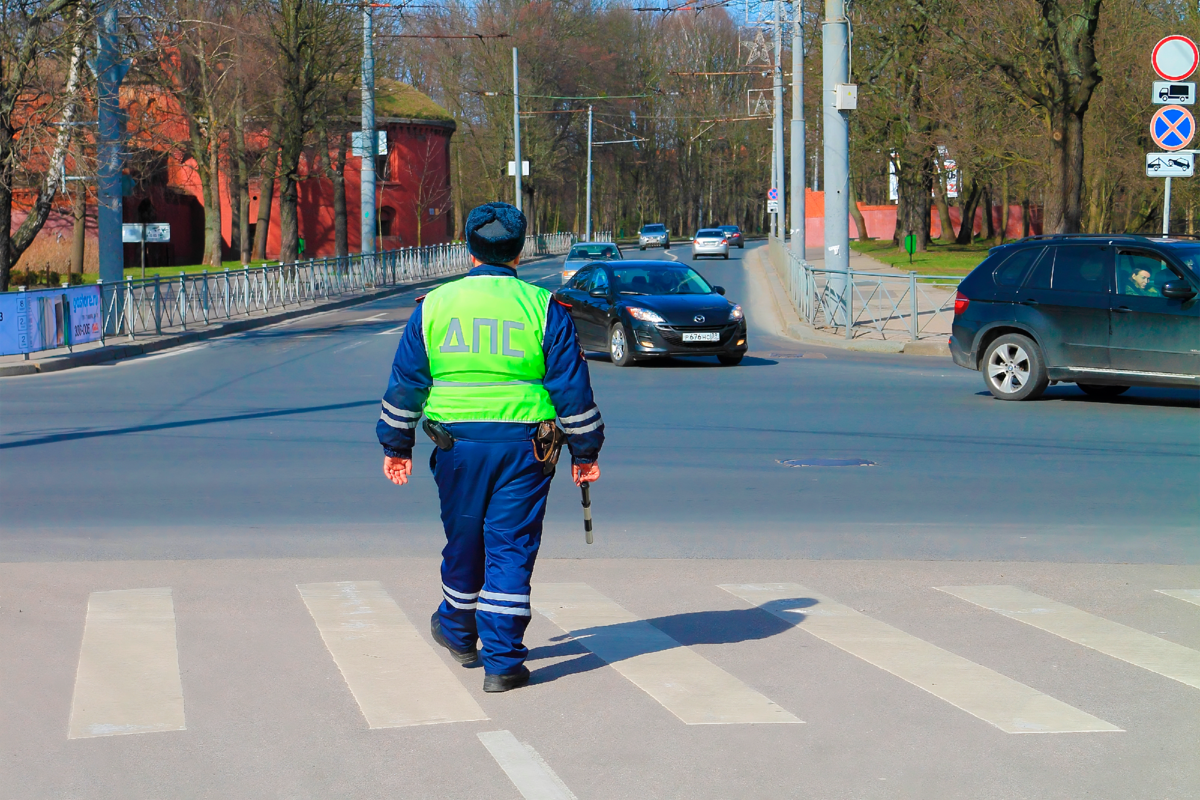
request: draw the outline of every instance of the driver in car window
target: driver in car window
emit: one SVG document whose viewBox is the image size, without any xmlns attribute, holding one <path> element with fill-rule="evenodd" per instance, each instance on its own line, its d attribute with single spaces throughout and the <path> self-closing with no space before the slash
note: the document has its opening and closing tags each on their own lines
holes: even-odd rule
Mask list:
<svg viewBox="0 0 1200 800">
<path fill-rule="evenodd" d="M 1120 294 L 1130 296 L 1149 296 L 1156 297 L 1160 295 L 1152 281 L 1152 274 L 1164 265 L 1154 259 L 1131 254 L 1120 254 L 1118 272 L 1120 279 Z"/>
<path fill-rule="evenodd" d="M 1149 285 L 1151 276 L 1149 270 L 1139 267 L 1134 269 L 1129 277 L 1122 294 L 1140 296 L 1157 296 L 1158 292 L 1155 288 Z"/>
</svg>

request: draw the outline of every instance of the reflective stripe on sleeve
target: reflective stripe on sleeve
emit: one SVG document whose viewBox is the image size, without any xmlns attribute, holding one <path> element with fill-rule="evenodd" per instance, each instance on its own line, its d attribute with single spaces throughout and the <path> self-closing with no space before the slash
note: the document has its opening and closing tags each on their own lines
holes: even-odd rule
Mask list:
<svg viewBox="0 0 1200 800">
<path fill-rule="evenodd" d="M 567 417 L 560 417 L 560 421 L 564 424 L 578 423 L 599 415 L 598 407 L 593 406 L 593 407 L 584 413 Z"/>
<path fill-rule="evenodd" d="M 419 418 L 422 412 L 405 410 L 394 406 L 385 400 L 382 401 L 383 408 L 395 416 L 407 418 Z"/>
<path fill-rule="evenodd" d="M 583 434 L 598 429 L 603 423 L 603 419 L 598 417 L 595 421 L 587 425 L 579 427 L 570 427 L 564 426 L 563 431 L 568 434 Z"/>
<path fill-rule="evenodd" d="M 447 604 L 455 608 L 466 610 L 477 610 L 477 603 L 473 602 L 465 603 L 454 600 L 449 597 L 445 597 L 444 600 Z"/>
<path fill-rule="evenodd" d="M 382 420 L 391 427 L 399 429 L 412 429 L 416 428 L 418 421 L 414 419 L 410 421 L 399 421 L 392 418 L 386 413 L 381 412 L 380 419 Z"/>
</svg>

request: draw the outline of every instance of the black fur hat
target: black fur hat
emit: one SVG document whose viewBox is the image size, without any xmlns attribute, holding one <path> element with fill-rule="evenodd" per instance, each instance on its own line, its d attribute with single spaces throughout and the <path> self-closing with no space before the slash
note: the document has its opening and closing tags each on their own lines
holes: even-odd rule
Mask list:
<svg viewBox="0 0 1200 800">
<path fill-rule="evenodd" d="M 524 247 L 527 221 L 523 213 L 512 205 L 501 202 L 489 202 L 472 209 L 467 218 L 465 228 L 470 253 L 482 262 L 492 264 L 504 264 L 512 261 L 520 255 Z"/>
</svg>

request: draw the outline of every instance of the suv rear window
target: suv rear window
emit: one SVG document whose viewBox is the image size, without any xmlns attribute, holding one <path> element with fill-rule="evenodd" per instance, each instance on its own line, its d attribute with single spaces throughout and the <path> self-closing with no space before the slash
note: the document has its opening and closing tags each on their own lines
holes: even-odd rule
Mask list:
<svg viewBox="0 0 1200 800">
<path fill-rule="evenodd" d="M 1045 247 L 1032 247 L 1019 250 L 1013 253 L 992 271 L 994 282 L 999 286 L 1015 287 L 1020 285 L 1029 269 L 1045 251 Z"/>
</svg>

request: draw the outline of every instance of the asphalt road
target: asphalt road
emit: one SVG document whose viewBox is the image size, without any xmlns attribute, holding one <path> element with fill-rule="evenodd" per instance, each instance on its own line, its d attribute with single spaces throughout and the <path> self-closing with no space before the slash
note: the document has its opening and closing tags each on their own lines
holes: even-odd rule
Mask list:
<svg viewBox="0 0 1200 800">
<path fill-rule="evenodd" d="M 694 358 L 618 369 L 599 354 L 589 360 L 608 435 L 593 496 L 597 544 L 584 545 L 576 490 L 560 478 L 552 492 L 529 636 L 534 685 L 499 697 L 480 693 L 480 670 L 461 670 L 433 649 L 423 625 L 439 596 L 435 562 L 442 540 L 426 442 L 419 442 L 415 480 L 399 489 L 383 480 L 373 426 L 398 335 L 415 301 L 411 294 L 124 362 L 0 382 L 0 798 L 303 797 L 558 798 L 678 798 L 1187 798 L 1200 783 L 1200 543 L 1197 532 L 1200 425 L 1196 392 L 1140 390 L 1099 401 L 1061 384 L 1033 404 L 994 401 L 978 376 L 942 358 L 854 353 L 781 339 L 763 280 L 742 261 L 749 250 L 696 266 L 749 313 L 752 353 L 736 368 Z M 421 724 L 373 725 L 390 712 L 389 685 L 430 701 Z M 876 463 L 862 468 L 788 468 L 780 460 L 851 457 Z M 344 620 L 314 599 L 325 590 L 361 604 Z M 338 637 L 393 607 L 401 617 L 367 625 L 381 640 Z M 557 260 L 527 266 L 522 277 L 557 286 Z M 571 614 L 600 603 L 613 625 L 572 624 Z M 774 584 L 789 600 L 755 609 L 745 598 Z M 150 720 L 143 734 L 113 721 L 132 708 Z M 1018 599 L 974 596 L 979 586 L 1017 586 Z M 503 728 L 525 745 L 505 750 L 490 734 Z"/>
</svg>

